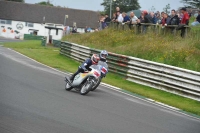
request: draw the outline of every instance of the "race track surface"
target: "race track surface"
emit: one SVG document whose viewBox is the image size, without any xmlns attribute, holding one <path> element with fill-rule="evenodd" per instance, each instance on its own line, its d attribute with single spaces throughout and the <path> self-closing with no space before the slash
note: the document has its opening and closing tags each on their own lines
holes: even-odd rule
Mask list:
<svg viewBox="0 0 200 133">
<path fill-rule="evenodd" d="M 92 92 L 85 96 L 83 96 L 73 90 L 69 92 L 64 89 L 65 82 L 64 80 L 65 74 L 47 67 L 25 57 L 9 49 L 0 46 L 0 133 L 200 133 L 200 120 L 188 116 L 159 106 L 113 90 L 102 86 L 98 87 L 96 91 Z"/>
</svg>

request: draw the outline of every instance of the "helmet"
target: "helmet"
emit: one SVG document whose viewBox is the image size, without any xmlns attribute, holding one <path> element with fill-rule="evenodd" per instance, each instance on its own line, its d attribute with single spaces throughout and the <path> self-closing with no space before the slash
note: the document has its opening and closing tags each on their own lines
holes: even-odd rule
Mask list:
<svg viewBox="0 0 200 133">
<path fill-rule="evenodd" d="M 108 57 L 108 52 L 106 50 L 102 50 L 100 53 L 100 59 L 102 60 L 106 60 L 107 55 Z"/>
<path fill-rule="evenodd" d="M 98 55 L 97 54 L 93 54 L 91 58 L 92 62 L 92 64 L 97 64 L 100 59 Z"/>
</svg>

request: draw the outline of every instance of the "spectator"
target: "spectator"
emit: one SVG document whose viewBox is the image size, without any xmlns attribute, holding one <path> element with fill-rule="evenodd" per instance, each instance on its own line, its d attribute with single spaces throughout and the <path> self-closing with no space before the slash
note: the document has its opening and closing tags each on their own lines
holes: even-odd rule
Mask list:
<svg viewBox="0 0 200 133">
<path fill-rule="evenodd" d="M 183 8 L 182 7 L 181 12 L 183 15 L 182 19 L 181 20 L 181 24 L 185 24 L 188 25 L 189 23 L 189 16 L 186 10 L 186 8 Z"/>
<path fill-rule="evenodd" d="M 78 33 L 77 30 L 78 29 L 74 26 L 73 25 L 72 32 L 73 33 Z"/>
<path fill-rule="evenodd" d="M 70 26 L 67 26 L 67 34 L 70 34 Z"/>
<path fill-rule="evenodd" d="M 116 22 L 116 15 L 117 17 L 116 13 L 113 13 L 112 20 L 112 22 Z"/>
<path fill-rule="evenodd" d="M 186 8 L 182 8 L 181 11 L 181 12 L 183 15 L 182 19 L 181 20 L 181 25 L 177 28 L 181 30 L 181 37 L 184 37 L 185 35 L 185 27 L 184 26 L 189 24 L 189 16 L 186 10 Z"/>
<path fill-rule="evenodd" d="M 141 13 L 141 17 L 138 19 L 141 19 L 137 22 L 139 22 L 139 27 L 140 25 L 140 23 L 152 23 L 152 18 L 151 17 L 146 10 L 143 10 Z M 145 33 L 147 28 L 146 24 L 145 26 L 144 24 L 142 27 L 142 32 Z"/>
<path fill-rule="evenodd" d="M 160 23 L 163 27 L 165 25 L 166 21 L 164 17 L 164 12 L 161 12 L 161 19 Z"/>
<path fill-rule="evenodd" d="M 193 23 L 190 24 L 193 26 L 195 26 L 200 25 L 200 11 L 199 9 L 198 15 Z"/>
<path fill-rule="evenodd" d="M 116 22 L 122 23 L 123 22 L 123 18 L 121 13 L 118 11 L 117 12 L 117 17 L 118 15 Z"/>
<path fill-rule="evenodd" d="M 152 12 L 150 13 L 151 19 L 153 24 L 156 24 L 157 23 L 157 19 L 154 12 Z"/>
<path fill-rule="evenodd" d="M 142 10 L 141 16 L 139 18 L 138 23 L 144 23 L 144 14 Z"/>
<path fill-rule="evenodd" d="M 127 16 L 125 12 L 123 12 L 122 15 L 123 19 L 123 23 L 127 23 L 130 22 L 130 18 Z"/>
<path fill-rule="evenodd" d="M 179 25 L 179 19 L 177 14 L 176 16 L 176 12 L 173 8 L 173 10 L 171 10 L 171 18 L 168 24 L 169 25 Z M 172 33 L 174 33 L 175 27 L 170 27 Z"/>
<path fill-rule="evenodd" d="M 179 19 L 180 21 L 179 22 L 181 23 L 183 17 L 183 13 L 180 13 L 179 15 Z"/>
<path fill-rule="evenodd" d="M 87 32 L 91 32 L 92 30 L 89 26 L 87 29 Z"/>
<path fill-rule="evenodd" d="M 179 19 L 177 14 L 176 16 L 176 12 L 173 8 L 173 10 L 171 10 L 171 18 L 168 24 L 171 25 L 178 25 L 179 23 Z"/>
<path fill-rule="evenodd" d="M 147 14 L 149 13 L 145 10 L 143 11 L 144 15 L 144 23 L 152 23 L 152 18 L 150 14 Z"/>
<path fill-rule="evenodd" d="M 137 16 L 135 16 L 134 12 L 130 12 L 130 24 L 137 24 L 138 20 Z"/>
<path fill-rule="evenodd" d="M 116 7 L 116 12 L 118 12 L 119 11 L 120 13 L 120 8 L 118 7 Z"/>
<path fill-rule="evenodd" d="M 117 12 L 118 12 L 122 13 L 121 12 L 119 7 L 116 7 L 116 11 L 115 15 L 116 13 L 115 22 L 118 18 Z"/>
<path fill-rule="evenodd" d="M 171 19 L 169 15 L 166 13 L 164 13 L 165 24 L 163 25 L 167 26 L 169 23 Z"/>
<path fill-rule="evenodd" d="M 108 15 L 107 13 L 105 16 L 105 22 L 107 26 L 108 26 L 111 21 L 111 20 Z"/>
<path fill-rule="evenodd" d="M 85 33 L 87 33 L 87 31 L 88 27 L 86 26 L 84 30 L 85 30 Z"/>
<path fill-rule="evenodd" d="M 162 29 L 162 33 L 166 33 L 164 32 L 170 28 L 164 29 L 166 25 L 167 26 L 169 24 L 170 18 L 167 13 L 164 13 L 163 11 L 162 16 L 161 25 Z"/>
<path fill-rule="evenodd" d="M 188 13 L 190 18 L 192 15 L 192 10 L 191 9 Z"/>
<path fill-rule="evenodd" d="M 105 22 L 105 16 L 103 15 L 101 15 L 99 22 L 98 20 L 99 24 L 99 30 L 101 30 L 105 28 L 107 26 Z"/>
<path fill-rule="evenodd" d="M 155 16 L 157 20 L 156 24 L 157 23 L 160 23 L 161 21 L 161 15 L 159 11 L 158 10 L 155 14 Z"/>
</svg>

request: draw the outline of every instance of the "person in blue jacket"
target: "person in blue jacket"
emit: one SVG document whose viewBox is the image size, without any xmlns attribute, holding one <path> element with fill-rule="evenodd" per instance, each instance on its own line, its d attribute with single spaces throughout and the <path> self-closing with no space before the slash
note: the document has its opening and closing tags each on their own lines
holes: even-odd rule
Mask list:
<svg viewBox="0 0 200 133">
<path fill-rule="evenodd" d="M 74 73 L 70 78 L 71 81 L 73 81 L 75 76 L 81 72 L 82 73 L 88 70 L 89 72 L 90 70 L 89 66 L 90 67 L 92 65 L 97 65 L 100 59 L 98 55 L 97 54 L 93 54 L 91 58 L 86 59 L 81 65 L 80 67 L 79 65 L 77 72 Z"/>
</svg>

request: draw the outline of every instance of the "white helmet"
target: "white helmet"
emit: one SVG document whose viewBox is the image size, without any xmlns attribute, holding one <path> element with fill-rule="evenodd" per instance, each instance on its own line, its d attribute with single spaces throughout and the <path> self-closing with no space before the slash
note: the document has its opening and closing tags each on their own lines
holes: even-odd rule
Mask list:
<svg viewBox="0 0 200 133">
<path fill-rule="evenodd" d="M 107 56 L 108 56 L 108 52 L 106 50 L 102 50 L 100 53 L 100 60 L 106 60 Z"/>
</svg>

